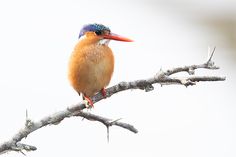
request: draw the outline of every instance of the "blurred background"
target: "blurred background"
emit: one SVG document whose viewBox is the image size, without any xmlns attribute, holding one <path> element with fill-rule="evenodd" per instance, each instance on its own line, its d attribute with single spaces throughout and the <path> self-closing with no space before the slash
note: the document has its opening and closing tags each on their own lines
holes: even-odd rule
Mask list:
<svg viewBox="0 0 236 157">
<path fill-rule="evenodd" d="M 108 99 L 98 102 L 90 112 L 114 119 L 122 118 L 123 122 L 132 123 L 139 131 L 138 135 L 117 127 L 110 128 L 110 142 L 107 144 L 106 129 L 102 124 L 76 118 L 65 119 L 60 125 L 46 127 L 36 131 L 21 142 L 37 146 L 38 150 L 26 154 L 33 157 L 46 156 L 112 156 L 116 157 L 125 156 L 199 157 L 197 156 L 207 157 L 236 156 L 236 113 L 235 100 L 236 74 L 235 70 L 236 62 L 236 0 L 142 0 L 138 1 L 132 0 L 121 0 L 117 1 L 109 0 L 94 1 L 90 0 L 50 0 L 33 1 L 27 0 L 0 1 L 0 108 L 0 142 L 7 140 L 15 134 L 17 130 L 24 126 L 26 108 L 30 119 L 37 120 L 47 115 L 65 108 L 82 100 L 70 86 L 67 79 L 67 65 L 69 57 L 78 39 L 79 31 L 84 24 L 91 23 L 101 23 L 110 27 L 113 32 L 134 39 L 134 43 L 111 42 L 110 46 L 113 50 L 115 57 L 115 71 L 110 86 L 122 81 L 129 81 L 148 78 L 154 75 L 161 69 L 166 69 L 179 66 L 205 63 L 207 56 L 208 46 L 212 47 L 216 46 L 216 51 L 213 60 L 222 69 L 214 71 L 203 70 L 197 70 L 195 75 L 208 75 L 227 76 L 226 82 L 202 82 L 193 87 L 175 86 L 155 86 L 155 90 L 147 93 L 137 90 L 121 92 Z M 15 151 L 2 155 L 7 157 L 20 156 Z"/>
</svg>

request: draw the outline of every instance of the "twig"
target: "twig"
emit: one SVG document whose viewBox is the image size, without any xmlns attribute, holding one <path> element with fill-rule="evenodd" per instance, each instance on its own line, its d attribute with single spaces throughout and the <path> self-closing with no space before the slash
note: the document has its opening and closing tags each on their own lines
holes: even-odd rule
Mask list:
<svg viewBox="0 0 236 157">
<path fill-rule="evenodd" d="M 81 111 L 77 111 L 79 112 L 74 113 L 74 116 L 80 116 L 85 118 L 89 120 L 95 120 L 100 122 L 106 126 L 107 130 L 107 140 L 109 143 L 109 128 L 114 125 L 124 128 L 134 133 L 138 133 L 138 130 L 133 126 L 129 124 L 125 123 L 119 122 L 121 119 L 121 118 L 114 120 L 113 120 L 106 118 L 96 115 L 86 112 Z"/>
<path fill-rule="evenodd" d="M 89 120 L 101 122 L 103 124 L 109 129 L 109 127 L 115 125 L 136 133 L 138 132 L 136 128 L 129 124 L 121 122 L 117 120 L 114 121 L 108 118 L 81 111 L 86 108 L 84 101 L 82 101 L 77 104 L 70 106 L 63 110 L 55 113 L 43 118 L 36 122 L 31 121 L 28 117 L 28 113 L 26 111 L 26 120 L 25 127 L 17 132 L 10 140 L 5 142 L 0 145 L 0 154 L 9 151 L 16 151 L 23 152 L 23 150 L 29 151 L 36 150 L 36 147 L 20 143 L 21 140 L 26 137 L 34 131 L 41 128 L 45 126 L 54 124 L 54 125 L 58 124 L 65 118 L 74 116 L 78 116 L 83 117 Z M 215 48 L 208 59 L 204 64 L 194 65 L 179 67 L 171 69 L 165 71 L 161 70 L 154 76 L 150 78 L 128 82 L 121 82 L 113 86 L 106 89 L 106 96 L 109 97 L 116 93 L 126 90 L 133 89 L 139 89 L 144 90 L 148 92 L 154 89 L 153 84 L 168 85 L 177 84 L 186 86 L 194 85 L 198 82 L 203 81 L 223 81 L 227 78 L 216 76 L 202 76 L 180 77 L 172 77 L 172 75 L 181 72 L 186 72 L 190 75 L 194 75 L 196 69 L 200 69 L 201 68 L 214 70 L 215 69 L 219 69 L 219 67 L 215 66 L 211 60 L 215 50 Z M 100 94 L 102 93 L 98 93 L 91 98 L 94 104 L 95 103 L 105 98 Z M 108 134 L 109 137 L 109 131 Z"/>
<path fill-rule="evenodd" d="M 133 126 L 127 123 L 120 122 L 120 119 L 114 120 L 97 115 L 93 114 L 92 114 L 88 112 L 78 111 L 73 114 L 73 116 L 78 116 L 86 118 L 88 120 L 97 121 L 102 123 L 106 126 L 109 127 L 115 125 L 121 127 L 130 131 L 134 133 L 138 133 L 138 130 Z"/>
</svg>

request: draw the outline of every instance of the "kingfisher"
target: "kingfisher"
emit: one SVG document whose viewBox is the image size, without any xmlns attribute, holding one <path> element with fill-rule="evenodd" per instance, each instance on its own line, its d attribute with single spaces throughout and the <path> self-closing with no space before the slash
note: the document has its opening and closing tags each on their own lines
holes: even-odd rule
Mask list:
<svg viewBox="0 0 236 157">
<path fill-rule="evenodd" d="M 106 97 L 106 92 L 105 88 L 109 83 L 111 79 L 113 73 L 114 67 L 114 56 L 112 51 L 108 45 L 110 40 L 114 40 L 126 42 L 132 42 L 132 40 L 128 38 L 112 33 L 109 27 L 105 26 L 101 24 L 93 23 L 95 24 L 90 24 L 84 25 L 80 31 L 79 35 L 79 39 L 72 53 L 69 61 L 68 76 L 70 82 L 72 86 L 79 95 L 82 94 L 82 98 L 86 101 L 86 107 L 93 107 L 93 102 L 91 98 L 93 96 L 100 91 L 104 97 Z"/>
</svg>

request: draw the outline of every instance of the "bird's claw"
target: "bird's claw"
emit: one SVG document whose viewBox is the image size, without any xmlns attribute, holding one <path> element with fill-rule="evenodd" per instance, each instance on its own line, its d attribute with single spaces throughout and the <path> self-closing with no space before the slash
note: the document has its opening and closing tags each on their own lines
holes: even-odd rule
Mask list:
<svg viewBox="0 0 236 157">
<path fill-rule="evenodd" d="M 85 107 L 89 109 L 94 107 L 92 100 L 88 97 L 84 97 L 84 101 L 83 99 L 85 106 Z"/>
<path fill-rule="evenodd" d="M 102 88 L 101 91 L 102 96 L 105 98 L 107 97 L 107 93 L 105 88 Z"/>
</svg>

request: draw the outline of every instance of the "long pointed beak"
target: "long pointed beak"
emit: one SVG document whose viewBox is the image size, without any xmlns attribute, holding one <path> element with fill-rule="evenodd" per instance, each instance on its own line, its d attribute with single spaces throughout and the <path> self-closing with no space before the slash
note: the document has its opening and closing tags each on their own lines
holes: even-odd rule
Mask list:
<svg viewBox="0 0 236 157">
<path fill-rule="evenodd" d="M 123 37 L 119 35 L 112 33 L 109 34 L 103 35 L 103 38 L 106 39 L 114 40 L 126 42 L 132 42 L 134 41 L 125 37 Z"/>
</svg>

